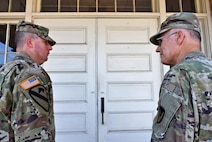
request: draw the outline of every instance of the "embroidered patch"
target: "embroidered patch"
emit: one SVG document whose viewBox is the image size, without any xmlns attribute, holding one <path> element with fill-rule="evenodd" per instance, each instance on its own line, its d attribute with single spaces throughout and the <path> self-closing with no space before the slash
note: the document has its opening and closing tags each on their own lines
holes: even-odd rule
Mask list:
<svg viewBox="0 0 212 142">
<path fill-rule="evenodd" d="M 24 89 L 26 90 L 35 86 L 41 83 L 40 82 L 36 77 L 37 76 L 32 76 L 26 79 L 21 82 L 20 81 L 20 86 Z"/>
<path fill-rule="evenodd" d="M 46 92 L 44 86 L 40 85 L 38 85 L 38 86 L 30 88 L 29 90 L 29 94 L 34 101 L 42 108 L 46 111 L 49 111 L 49 101 L 47 97 L 48 94 Z"/>
<path fill-rule="evenodd" d="M 165 114 L 165 112 L 164 108 L 160 106 L 158 112 L 157 119 L 157 123 L 160 123 L 162 120 Z"/>
</svg>

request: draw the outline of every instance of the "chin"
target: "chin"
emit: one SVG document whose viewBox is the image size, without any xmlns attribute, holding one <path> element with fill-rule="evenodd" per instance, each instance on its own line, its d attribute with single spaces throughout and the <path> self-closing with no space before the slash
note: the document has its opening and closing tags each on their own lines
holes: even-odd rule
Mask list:
<svg viewBox="0 0 212 142">
<path fill-rule="evenodd" d="M 161 60 L 162 64 L 166 65 L 170 65 L 166 62 L 162 61 Z"/>
</svg>

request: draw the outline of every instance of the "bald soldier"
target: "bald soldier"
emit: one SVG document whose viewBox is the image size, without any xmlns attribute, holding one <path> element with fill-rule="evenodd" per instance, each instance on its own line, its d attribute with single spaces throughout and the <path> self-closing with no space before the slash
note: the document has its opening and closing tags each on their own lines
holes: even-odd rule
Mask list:
<svg viewBox="0 0 212 142">
<path fill-rule="evenodd" d="M 49 53 L 52 49 L 52 46 L 56 44 L 54 40 L 48 36 L 49 29 L 29 22 L 21 21 L 17 24 L 15 36 L 16 48 L 17 53 L 14 59 L 3 66 L 0 70 L 0 142 L 55 142 L 55 129 L 53 107 L 53 102 L 52 83 L 50 78 L 44 69 L 40 65 L 47 61 Z"/>
<path fill-rule="evenodd" d="M 212 141 L 212 60 L 206 58 L 206 56 L 200 51 L 201 41 L 201 32 L 198 18 L 192 13 L 183 12 L 174 14 L 168 17 L 162 24 L 159 32 L 151 37 L 150 41 L 157 46 L 156 52 L 160 53 L 161 61 L 162 63 L 171 67 L 164 77 L 161 85 L 157 110 L 158 112 L 153 123 L 153 129 L 151 141 L 154 142 L 183 142 Z"/>
</svg>

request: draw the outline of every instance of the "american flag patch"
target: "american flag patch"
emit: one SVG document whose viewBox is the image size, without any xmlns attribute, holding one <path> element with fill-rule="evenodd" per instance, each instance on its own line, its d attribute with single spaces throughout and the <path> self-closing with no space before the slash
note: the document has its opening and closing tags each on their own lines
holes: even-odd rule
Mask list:
<svg viewBox="0 0 212 142">
<path fill-rule="evenodd" d="M 35 77 L 37 76 L 32 76 L 26 79 L 21 82 L 20 81 L 20 86 L 24 89 L 26 90 L 39 84 L 40 84 L 40 81 Z"/>
</svg>

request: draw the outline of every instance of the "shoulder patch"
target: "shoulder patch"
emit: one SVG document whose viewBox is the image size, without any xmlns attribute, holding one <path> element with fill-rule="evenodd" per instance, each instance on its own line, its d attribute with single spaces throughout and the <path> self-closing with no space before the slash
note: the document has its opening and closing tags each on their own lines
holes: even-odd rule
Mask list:
<svg viewBox="0 0 212 142">
<path fill-rule="evenodd" d="M 162 121 L 165 114 L 165 109 L 164 108 L 160 106 L 158 112 L 157 119 L 157 123 L 160 123 Z"/>
<path fill-rule="evenodd" d="M 20 86 L 25 90 L 26 90 L 35 86 L 39 84 L 40 84 L 40 82 L 37 78 L 37 77 L 33 75 L 33 76 L 30 77 L 26 79 L 21 82 L 20 81 Z"/>
</svg>

